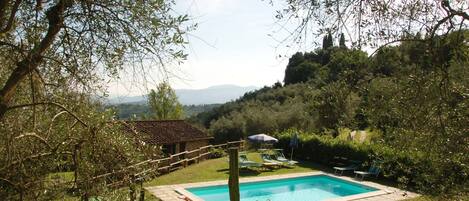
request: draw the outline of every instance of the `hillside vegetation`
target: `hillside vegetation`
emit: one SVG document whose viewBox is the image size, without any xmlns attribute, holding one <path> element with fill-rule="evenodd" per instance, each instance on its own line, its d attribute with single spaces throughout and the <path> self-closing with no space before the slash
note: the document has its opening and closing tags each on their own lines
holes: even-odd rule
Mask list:
<svg viewBox="0 0 469 201">
<path fill-rule="evenodd" d="M 386 162 L 391 168 L 384 167 L 385 176 L 402 184 L 416 187 L 418 191 L 433 193 L 450 191 L 455 185 L 463 185 L 467 183 L 469 170 L 465 164 L 469 164 L 469 123 L 469 53 L 468 42 L 469 31 L 451 33 L 444 37 L 437 37 L 430 41 L 418 35 L 404 37 L 399 45 L 384 47 L 371 55 L 359 50 L 333 46 L 330 40 L 320 49 L 310 52 L 294 54 L 290 59 L 285 71 L 284 85 L 278 83 L 244 95 L 239 99 L 195 116 L 191 120 L 206 127 L 216 142 L 221 142 L 240 139 L 252 134 L 265 133 L 279 137 L 287 135 L 286 142 L 293 133 L 302 132 L 306 139 L 326 140 L 325 144 L 314 144 L 307 149 L 308 140 L 300 143 L 305 152 L 310 154 L 312 150 L 330 150 L 329 154 L 315 151 L 316 157 L 323 159 L 334 156 L 351 157 L 344 152 L 343 141 L 347 141 L 347 134 L 342 134 L 346 130 L 365 130 L 373 134 L 363 142 L 368 145 L 355 151 L 361 154 L 360 160 Z M 350 147 L 354 148 L 356 142 L 350 142 Z"/>
<path fill-rule="evenodd" d="M 278 83 L 246 94 L 238 100 L 224 104 L 210 111 L 198 114 L 191 121 L 204 125 L 215 138 L 219 142 L 243 138 L 250 134 L 267 133 L 273 134 L 293 127 L 308 132 L 336 137 L 340 128 L 361 129 L 369 128 L 382 134 L 381 141 L 390 145 L 440 153 L 462 153 L 468 150 L 467 144 L 469 140 L 467 134 L 469 118 L 468 105 L 469 83 L 468 64 L 469 50 L 467 45 L 468 31 L 453 33 L 444 38 L 437 38 L 433 43 L 434 47 L 430 47 L 426 44 L 417 40 L 426 40 L 419 35 L 405 37 L 400 45 L 381 48 L 375 54 L 371 55 L 359 50 L 330 46 L 310 52 L 294 54 L 290 59 L 285 71 L 285 85 Z"/>
</svg>

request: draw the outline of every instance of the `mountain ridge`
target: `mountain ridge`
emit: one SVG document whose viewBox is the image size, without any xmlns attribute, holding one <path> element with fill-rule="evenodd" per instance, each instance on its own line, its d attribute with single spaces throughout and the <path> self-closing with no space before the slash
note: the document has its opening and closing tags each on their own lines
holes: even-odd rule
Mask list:
<svg viewBox="0 0 469 201">
<path fill-rule="evenodd" d="M 175 89 L 175 92 L 178 97 L 180 103 L 184 105 L 191 105 L 214 104 L 218 104 L 225 103 L 232 100 L 239 98 L 247 92 L 255 90 L 261 88 L 254 86 L 241 86 L 229 84 L 223 85 L 216 85 L 201 89 Z M 148 101 L 146 95 L 140 95 L 138 96 L 119 96 L 107 99 L 106 103 L 111 105 L 120 104 L 144 104 Z"/>
</svg>

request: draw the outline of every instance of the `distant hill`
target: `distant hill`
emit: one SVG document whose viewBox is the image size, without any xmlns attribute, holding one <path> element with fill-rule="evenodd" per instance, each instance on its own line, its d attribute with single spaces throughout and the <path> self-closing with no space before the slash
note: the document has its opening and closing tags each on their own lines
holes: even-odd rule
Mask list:
<svg viewBox="0 0 469 201">
<path fill-rule="evenodd" d="M 245 87 L 233 85 L 218 85 L 203 89 L 176 89 L 175 91 L 181 104 L 186 105 L 216 104 L 224 103 L 239 98 L 247 92 L 254 91 L 260 87 L 250 86 Z M 123 96 L 112 98 L 108 100 L 108 104 L 112 105 L 125 103 L 130 104 L 142 104 L 147 102 L 146 97 L 143 95 L 139 96 Z"/>
<path fill-rule="evenodd" d="M 138 119 L 144 118 L 146 116 L 150 116 L 150 109 L 147 103 L 140 104 L 134 103 L 123 103 L 121 104 L 109 105 L 105 107 L 108 108 L 113 108 L 116 112 L 117 118 L 122 120 L 123 119 L 130 119 L 134 117 Z M 204 112 L 212 110 L 214 108 L 219 106 L 221 104 L 205 104 L 203 105 L 185 105 L 183 106 L 184 118 L 187 118 L 198 114 Z"/>
</svg>

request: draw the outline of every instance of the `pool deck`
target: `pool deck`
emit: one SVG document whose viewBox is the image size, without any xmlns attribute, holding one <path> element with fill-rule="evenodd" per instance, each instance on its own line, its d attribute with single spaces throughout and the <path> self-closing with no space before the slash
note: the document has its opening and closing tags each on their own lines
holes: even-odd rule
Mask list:
<svg viewBox="0 0 469 201">
<path fill-rule="evenodd" d="M 281 179 L 297 177 L 319 175 L 325 175 L 364 185 L 378 189 L 378 191 L 376 191 L 343 197 L 329 200 L 327 201 L 344 201 L 348 200 L 369 201 L 394 201 L 412 198 L 420 196 L 421 195 L 411 192 L 402 190 L 392 187 L 386 186 L 366 180 L 362 181 L 346 176 L 340 176 L 319 171 L 314 172 L 300 173 L 276 175 L 271 176 L 257 177 L 240 178 L 240 183 L 262 181 L 276 179 Z M 226 185 L 228 180 L 217 180 L 219 181 L 214 181 L 194 183 L 181 184 L 147 187 L 144 188 L 161 200 L 164 201 L 179 201 L 183 200 L 200 201 L 204 201 L 185 190 L 185 188 L 200 187 L 216 185 Z"/>
</svg>

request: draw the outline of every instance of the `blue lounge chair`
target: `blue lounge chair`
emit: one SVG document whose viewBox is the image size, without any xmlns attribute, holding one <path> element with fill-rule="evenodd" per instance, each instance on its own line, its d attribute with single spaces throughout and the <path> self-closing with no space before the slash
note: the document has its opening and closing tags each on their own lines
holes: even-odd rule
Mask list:
<svg viewBox="0 0 469 201">
<path fill-rule="evenodd" d="M 283 153 L 283 150 L 281 149 L 275 149 L 274 152 L 275 150 L 275 154 L 274 156 L 276 161 L 290 165 L 293 165 L 298 163 L 298 161 L 290 160 L 285 157 Z"/>
<path fill-rule="evenodd" d="M 265 167 L 269 168 L 274 167 L 279 167 L 283 164 L 282 163 L 272 159 L 269 154 L 263 153 L 262 152 L 261 157 L 263 161 L 262 165 Z"/>
<path fill-rule="evenodd" d="M 239 155 L 238 160 L 239 160 L 238 163 L 239 168 L 244 168 L 244 169 L 248 168 L 257 167 L 261 167 L 262 165 L 262 164 L 252 161 L 250 161 L 247 157 L 247 155 L 241 154 L 243 155 Z"/>
</svg>

